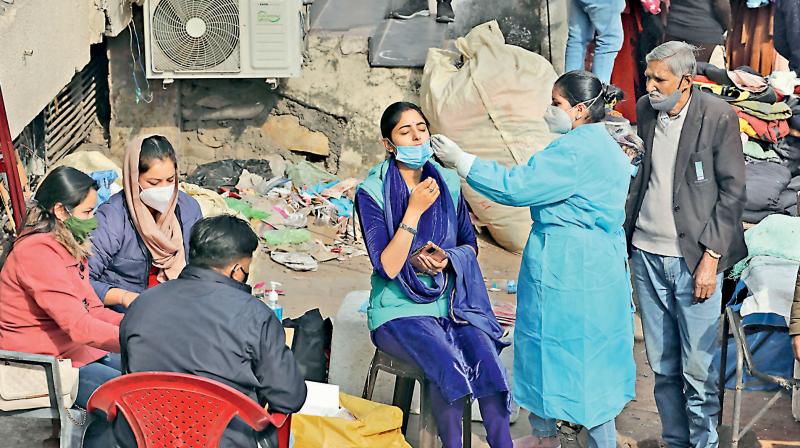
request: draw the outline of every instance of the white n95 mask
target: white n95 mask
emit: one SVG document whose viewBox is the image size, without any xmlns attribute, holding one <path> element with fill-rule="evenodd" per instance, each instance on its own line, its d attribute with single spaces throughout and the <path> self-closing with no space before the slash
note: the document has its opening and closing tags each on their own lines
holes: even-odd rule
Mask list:
<svg viewBox="0 0 800 448">
<path fill-rule="evenodd" d="M 156 187 L 144 189 L 140 192 L 140 199 L 144 204 L 161 213 L 165 213 L 167 210 L 174 194 L 176 193 L 174 184 L 163 187 Z"/>
</svg>

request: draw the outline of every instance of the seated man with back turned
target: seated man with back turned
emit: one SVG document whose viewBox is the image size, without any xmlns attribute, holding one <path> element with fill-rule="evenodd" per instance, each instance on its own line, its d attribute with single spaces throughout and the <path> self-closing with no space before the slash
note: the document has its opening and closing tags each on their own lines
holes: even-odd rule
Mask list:
<svg viewBox="0 0 800 448">
<path fill-rule="evenodd" d="M 194 225 L 190 238 L 189 264 L 177 278 L 146 291 L 132 304 L 120 326 L 123 368 L 124 372 L 166 371 L 194 374 L 215 380 L 237 389 L 273 412 L 291 413 L 299 410 L 305 401 L 307 390 L 292 353 L 286 345 L 283 327 L 270 308 L 252 296 L 246 283 L 253 254 L 258 244 L 257 237 L 245 221 L 230 215 L 203 219 Z M 238 418 L 233 420 L 222 438 L 221 447 L 257 447 L 256 433 Z M 124 439 L 123 431 L 115 427 L 116 438 Z"/>
</svg>

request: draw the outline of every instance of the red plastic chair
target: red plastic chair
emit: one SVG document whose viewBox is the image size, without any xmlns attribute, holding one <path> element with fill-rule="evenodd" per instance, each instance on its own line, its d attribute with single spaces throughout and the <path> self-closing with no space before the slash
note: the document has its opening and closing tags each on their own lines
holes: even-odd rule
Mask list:
<svg viewBox="0 0 800 448">
<path fill-rule="evenodd" d="M 230 421 L 237 415 L 255 431 L 264 431 L 270 424 L 278 428 L 279 448 L 288 448 L 291 419 L 289 415 L 268 412 L 257 403 L 237 390 L 213 380 L 189 374 L 161 372 L 144 372 L 120 376 L 100 386 L 89 399 L 87 411 L 101 410 L 106 413 L 109 423 L 115 419 L 119 410 L 128 422 L 135 436 L 139 448 L 160 448 L 171 447 L 194 448 L 217 448 L 221 438 Z"/>
</svg>

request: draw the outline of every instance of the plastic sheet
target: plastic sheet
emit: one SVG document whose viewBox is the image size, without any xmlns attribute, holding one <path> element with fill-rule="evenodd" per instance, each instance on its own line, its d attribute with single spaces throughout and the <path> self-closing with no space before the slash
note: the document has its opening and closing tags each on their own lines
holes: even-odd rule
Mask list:
<svg viewBox="0 0 800 448">
<path fill-rule="evenodd" d="M 269 230 L 264 233 L 264 239 L 267 245 L 272 246 L 280 246 L 288 244 L 300 244 L 305 243 L 311 240 L 312 236 L 311 232 L 305 229 L 283 229 L 279 230 Z"/>
<path fill-rule="evenodd" d="M 401 431 L 403 414 L 399 408 L 373 402 L 345 394 L 340 394 L 340 406 L 345 408 L 356 418 L 355 422 L 340 418 L 299 415 L 293 415 L 292 428 L 296 447 L 312 448 L 333 447 L 370 447 L 393 448 L 412 448 L 405 440 Z"/>
<path fill-rule="evenodd" d="M 287 176 L 296 187 L 311 186 L 321 183 L 330 182 L 338 179 L 334 175 L 311 163 L 306 161 L 304 161 L 286 168 Z"/>
<path fill-rule="evenodd" d="M 241 213 L 248 219 L 265 219 L 269 217 L 271 213 L 261 210 L 254 209 L 251 205 L 239 199 L 227 197 L 228 198 L 224 198 L 226 205 L 231 209 Z"/>
<path fill-rule="evenodd" d="M 239 183 L 240 177 L 245 169 L 250 173 L 257 175 L 265 179 L 270 179 L 272 174 L 269 162 L 265 160 L 252 159 L 248 160 L 226 159 L 201 165 L 197 167 L 187 179 L 187 182 L 211 189 L 215 191 L 224 186 L 229 187 L 234 187 Z"/>
</svg>

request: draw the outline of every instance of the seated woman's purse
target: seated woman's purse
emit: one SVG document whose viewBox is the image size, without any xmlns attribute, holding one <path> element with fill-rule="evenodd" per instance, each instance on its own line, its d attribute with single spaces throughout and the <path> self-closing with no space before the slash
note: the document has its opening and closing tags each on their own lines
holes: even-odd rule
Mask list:
<svg viewBox="0 0 800 448">
<path fill-rule="evenodd" d="M 50 407 L 47 379 L 44 367 L 37 365 L 5 361 L 0 363 L 0 411 L 7 411 L 42 408 Z M 78 368 L 73 367 L 70 359 L 59 359 L 57 373 L 60 377 L 62 388 L 64 408 L 70 408 L 76 400 L 78 387 Z"/>
</svg>

